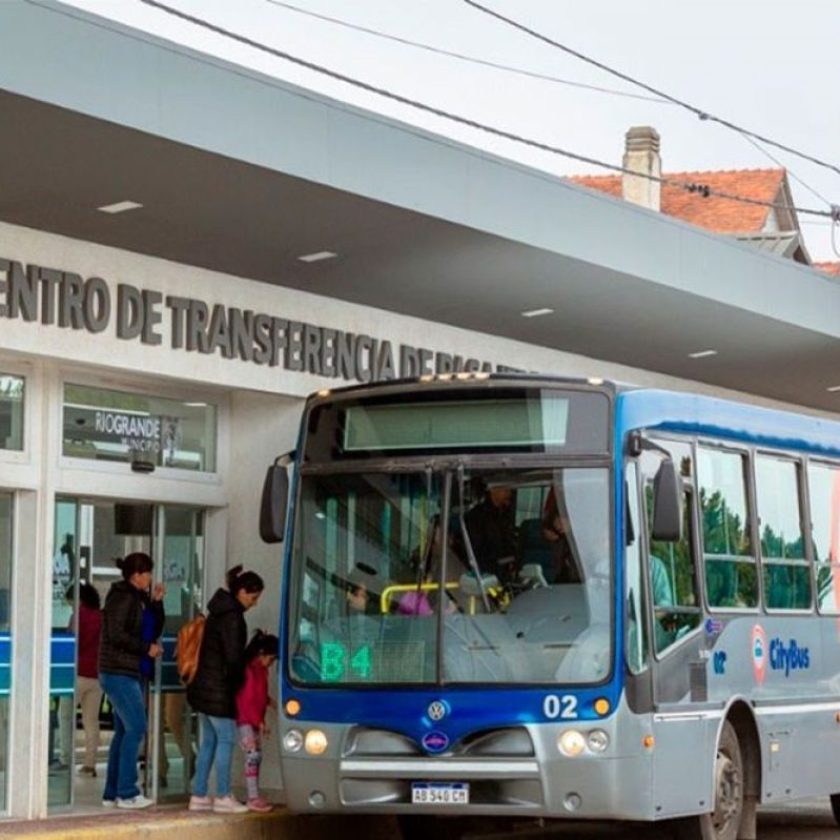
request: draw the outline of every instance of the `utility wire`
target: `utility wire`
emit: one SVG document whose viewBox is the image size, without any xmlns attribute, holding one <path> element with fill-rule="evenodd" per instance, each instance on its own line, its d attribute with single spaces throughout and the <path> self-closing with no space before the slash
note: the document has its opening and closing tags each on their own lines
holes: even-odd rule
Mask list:
<svg viewBox="0 0 840 840">
<path fill-rule="evenodd" d="M 319 13 L 279 0 L 266 0 L 267 3 L 313 18 L 383 39 L 459 60 L 531 78 L 569 86 L 600 93 L 670 105 L 673 104 L 662 98 L 588 84 L 537 72 L 519 67 L 508 65 L 426 44 L 352 23 L 344 20 Z"/>
<path fill-rule="evenodd" d="M 422 111 L 513 142 L 619 173 L 625 173 L 708 197 L 713 196 L 737 202 L 840 220 L 840 206 L 832 205 L 831 211 L 799 207 L 782 203 L 768 202 L 713 189 L 707 185 L 658 176 L 629 169 L 522 136 L 418 101 L 346 75 L 254 40 L 155 0 L 136 0 L 142 4 L 154 8 L 220 35 L 331 78 Z"/>
<path fill-rule="evenodd" d="M 657 89 L 586 55 L 487 7 L 473 0 L 463 0 L 467 5 L 541 41 L 559 49 L 614 76 L 643 89 L 656 96 L 689 111 L 702 120 L 712 121 L 759 141 L 777 148 L 832 171 L 840 176 L 840 167 L 795 149 L 737 125 Z"/>
<path fill-rule="evenodd" d="M 786 166 L 759 143 L 747 134 L 741 133 L 741 135 L 744 139 L 778 166 L 784 169 L 793 179 L 810 192 L 818 199 L 825 203 L 830 208 L 832 203 L 797 175 L 793 170 Z"/>
</svg>

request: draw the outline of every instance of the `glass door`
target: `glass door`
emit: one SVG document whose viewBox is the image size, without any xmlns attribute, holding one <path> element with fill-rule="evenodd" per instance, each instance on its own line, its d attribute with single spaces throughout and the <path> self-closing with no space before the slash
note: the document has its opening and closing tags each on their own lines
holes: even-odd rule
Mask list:
<svg viewBox="0 0 840 840">
<path fill-rule="evenodd" d="M 113 729 L 113 720 L 107 698 L 102 696 L 96 676 L 97 640 L 79 632 L 80 590 L 85 598 L 104 603 L 109 587 L 122 575 L 114 560 L 134 551 L 152 552 L 152 506 L 147 504 L 129 504 L 61 497 L 55 503 L 55 553 L 53 559 L 52 611 L 52 632 L 50 649 L 49 742 L 48 804 L 52 808 L 98 804 L 101 798 L 108 749 Z"/>
<path fill-rule="evenodd" d="M 197 719 L 187 703 L 185 690 L 178 677 L 174 655 L 175 643 L 179 629 L 199 612 L 203 604 L 204 512 L 198 509 L 176 506 L 159 506 L 156 512 L 155 563 L 154 574 L 155 582 L 162 581 L 165 586 L 164 605 L 166 618 L 164 629 L 164 654 L 157 669 L 151 689 L 150 718 L 150 754 L 153 758 L 147 774 L 147 790 L 152 798 L 162 801 L 182 799 L 188 795 L 197 747 Z"/>
<path fill-rule="evenodd" d="M 137 551 L 149 553 L 154 561 L 154 581 L 165 583 L 164 605 L 166 616 L 163 639 L 165 652 L 148 687 L 149 735 L 140 755 L 140 781 L 146 795 L 162 800 L 183 798 L 188 792 L 196 750 L 196 724 L 177 674 L 174 657 L 175 639 L 182 624 L 194 617 L 203 602 L 204 511 L 187 507 L 64 498 L 57 500 L 55 514 L 55 555 L 53 559 L 52 624 L 49 709 L 50 716 L 48 801 L 51 808 L 96 805 L 100 801 L 114 721 L 107 698 L 97 692 L 98 681 L 84 676 L 83 662 L 96 658 L 95 652 L 80 650 L 78 621 L 80 596 L 88 598 L 87 586 L 93 587 L 103 605 L 110 585 L 121 578 L 115 559 Z M 4 724 L 3 705 L 9 677 L 3 677 L 3 632 L 8 630 L 8 609 L 3 612 L 3 584 L 2 498 L 0 494 L 0 728 Z M 92 714 L 90 704 L 98 704 L 97 715 Z M 0 768 L 3 754 L 3 740 L 0 744 Z"/>
</svg>

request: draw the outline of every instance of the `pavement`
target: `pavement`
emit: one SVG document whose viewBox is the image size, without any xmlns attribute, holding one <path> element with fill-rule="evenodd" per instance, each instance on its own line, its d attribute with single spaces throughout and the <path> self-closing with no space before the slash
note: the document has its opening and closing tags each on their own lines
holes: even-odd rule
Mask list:
<svg viewBox="0 0 840 840">
<path fill-rule="evenodd" d="M 180 840 L 321 840 L 343 834 L 337 817 L 295 816 L 280 807 L 267 814 L 227 815 L 189 812 L 183 805 L 154 807 L 143 811 L 110 811 L 106 814 L 55 816 L 45 820 L 0 822 L 0 838 L 12 837 L 35 840 L 160 840 L 176 838 Z M 381 817 L 355 817 L 354 821 L 355 835 L 370 840 L 392 840 L 398 835 L 395 823 Z"/>
<path fill-rule="evenodd" d="M 281 806 L 267 814 L 222 815 L 190 812 L 182 805 L 165 805 L 142 811 L 114 811 L 58 816 L 36 821 L 0 821 L 0 838 L 12 837 L 34 840 L 160 840 L 172 838 L 179 840 L 333 840 L 337 838 L 362 837 L 366 840 L 393 840 L 399 836 L 395 820 L 384 816 L 294 816 Z M 825 840 L 837 837 L 837 829 L 826 797 L 760 808 L 758 833 L 761 840 Z M 563 821 L 547 825 L 544 829 L 522 826 L 515 833 L 517 840 L 539 837 L 580 838 L 631 840 L 672 840 L 672 831 L 659 824 L 641 826 L 617 823 L 579 823 Z M 485 840 L 513 837 L 512 833 L 503 830 L 496 834 L 483 835 Z"/>
</svg>

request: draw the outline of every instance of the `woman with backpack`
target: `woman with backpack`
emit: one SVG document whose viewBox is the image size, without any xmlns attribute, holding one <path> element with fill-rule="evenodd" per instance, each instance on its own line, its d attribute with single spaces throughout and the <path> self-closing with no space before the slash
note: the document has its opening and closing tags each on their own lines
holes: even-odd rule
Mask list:
<svg viewBox="0 0 840 840">
<path fill-rule="evenodd" d="M 116 561 L 123 578 L 112 585 L 107 595 L 103 611 L 98 664 L 100 685 L 108 697 L 114 712 L 114 732 L 109 751 L 102 806 L 136 809 L 149 807 L 154 802 L 142 795 L 137 783 L 138 752 L 146 734 L 146 709 L 144 701 L 143 676 L 162 652 L 162 647 L 158 641 L 164 623 L 163 584 L 158 583 L 150 593 L 153 563 L 148 553 L 136 552 Z"/>
<path fill-rule="evenodd" d="M 241 564 L 227 572 L 227 589 L 220 588 L 209 601 L 195 676 L 187 685 L 187 700 L 199 714 L 202 736 L 188 809 L 195 811 L 214 811 L 218 813 L 243 813 L 249 808 L 234 798 L 231 792 L 231 765 L 233 749 L 237 739 L 236 719 L 237 715 L 236 695 L 244 680 L 247 633 L 244 612 L 256 604 L 264 588 L 263 579 L 253 571 L 243 572 Z M 216 767 L 216 796 L 211 800 L 208 790 L 210 772 Z"/>
</svg>

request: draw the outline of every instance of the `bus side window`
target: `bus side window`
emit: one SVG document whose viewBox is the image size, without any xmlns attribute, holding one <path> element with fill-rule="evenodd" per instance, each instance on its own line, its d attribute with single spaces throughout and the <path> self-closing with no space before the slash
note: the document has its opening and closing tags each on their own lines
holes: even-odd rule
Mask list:
<svg viewBox="0 0 840 840">
<path fill-rule="evenodd" d="M 837 552 L 836 540 L 840 530 L 840 466 L 810 461 L 808 467 L 808 483 L 809 487 L 812 549 L 816 570 L 818 611 L 825 614 L 840 614 L 840 557 Z"/>
<path fill-rule="evenodd" d="M 681 539 L 673 541 L 655 540 L 650 539 L 653 517 L 653 481 L 662 459 L 662 454 L 655 452 L 644 452 L 640 460 L 643 475 L 647 534 L 649 589 L 653 619 L 653 645 L 656 653 L 660 653 L 700 624 L 701 617 L 696 558 L 694 551 L 692 504 L 692 494 L 687 485 L 682 498 L 683 522 Z M 656 444 L 669 452 L 674 463 L 679 465 L 679 474 L 687 482 L 692 478 L 693 462 L 691 448 L 688 443 L 656 439 Z"/>
<path fill-rule="evenodd" d="M 763 589 L 765 604 L 768 609 L 785 609 L 806 610 L 811 608 L 811 576 L 805 549 L 799 493 L 799 467 L 794 461 L 760 454 L 755 458 L 756 502 L 760 525 L 759 531 L 762 563 Z"/>
<path fill-rule="evenodd" d="M 746 456 L 740 453 L 700 446 L 698 450 L 698 484 L 701 508 L 706 589 L 710 607 L 731 608 L 755 608 L 758 603 L 758 577 L 752 537 L 750 533 L 746 483 L 747 468 Z"/>
<path fill-rule="evenodd" d="M 696 582 L 691 513 L 691 493 L 686 490 L 683 495 L 683 523 L 681 539 L 674 541 L 649 540 L 648 564 L 654 621 L 654 645 L 656 652 L 660 653 L 700 623 L 700 613 Z M 645 487 L 648 510 L 648 529 L 652 523 L 652 504 L 653 490 L 651 482 Z"/>
</svg>

